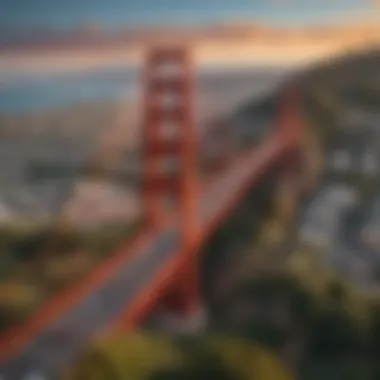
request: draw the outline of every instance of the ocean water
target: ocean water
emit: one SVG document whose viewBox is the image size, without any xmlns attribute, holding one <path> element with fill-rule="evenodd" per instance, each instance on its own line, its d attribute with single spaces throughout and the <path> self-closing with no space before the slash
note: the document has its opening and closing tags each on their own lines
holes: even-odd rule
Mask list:
<svg viewBox="0 0 380 380">
<path fill-rule="evenodd" d="M 46 75 L 40 74 L 6 75 L 0 75 L 0 114 L 16 114 L 52 108 L 66 107 L 78 103 L 89 103 L 99 101 L 110 101 L 124 97 L 128 97 L 136 95 L 141 87 L 140 74 L 138 69 L 134 67 L 118 67 L 116 68 L 106 68 L 83 72 L 58 73 Z M 255 67 L 251 68 L 233 67 L 227 68 L 215 67 L 201 68 L 196 74 L 199 95 L 211 97 L 223 95 L 227 88 L 241 92 L 240 88 L 244 87 L 246 91 L 254 93 L 256 89 L 272 81 L 277 82 L 278 75 L 282 76 L 285 70 Z"/>
<path fill-rule="evenodd" d="M 49 75 L 40 75 L 34 74 L 15 76 L 8 76 L 4 75 L 0 85 L 0 113 L 11 113 L 28 112 L 46 108 L 66 106 L 73 103 L 84 102 L 90 102 L 113 99 L 131 95 L 136 90 L 139 78 L 135 69 L 127 68 L 118 68 L 116 69 L 105 69 L 88 72 L 64 73 Z"/>
</svg>

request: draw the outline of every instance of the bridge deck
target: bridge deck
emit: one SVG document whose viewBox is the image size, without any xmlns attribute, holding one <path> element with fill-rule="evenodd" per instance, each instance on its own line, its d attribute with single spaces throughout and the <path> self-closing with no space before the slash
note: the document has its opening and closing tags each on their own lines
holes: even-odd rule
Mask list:
<svg viewBox="0 0 380 380">
<path fill-rule="evenodd" d="M 54 378 L 61 369 L 73 360 L 83 347 L 100 332 L 104 330 L 122 315 L 127 317 L 132 316 L 134 306 L 140 309 L 144 300 L 141 296 L 154 282 L 166 280 L 160 274 L 163 268 L 168 267 L 172 260 L 182 255 L 179 251 L 178 229 L 166 227 L 136 247 L 134 252 L 113 272 L 99 285 L 60 315 L 40 329 L 31 333 L 27 343 L 13 354 L 0 368 L 0 375 L 9 380 L 21 380 L 25 378 L 25 374 L 37 372 L 48 379 Z M 200 199 L 198 213 L 200 230 L 203 239 L 234 206 L 245 193 L 252 182 L 269 163 L 280 154 L 283 148 L 275 138 L 271 138 L 259 148 L 238 159 L 230 168 L 208 185 Z M 170 271 L 166 271 L 165 276 L 171 276 Z"/>
</svg>

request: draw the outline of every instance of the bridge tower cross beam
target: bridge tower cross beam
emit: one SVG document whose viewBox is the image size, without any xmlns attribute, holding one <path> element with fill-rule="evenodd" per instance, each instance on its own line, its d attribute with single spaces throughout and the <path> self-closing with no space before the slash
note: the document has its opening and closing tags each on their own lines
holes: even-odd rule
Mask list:
<svg viewBox="0 0 380 380">
<path fill-rule="evenodd" d="M 194 116 L 194 89 L 193 70 L 189 52 L 186 48 L 174 47 L 154 48 L 149 52 L 144 71 L 144 79 L 145 92 L 144 96 L 143 155 L 143 192 L 144 212 L 149 226 L 154 228 L 160 226 L 170 216 L 178 217 L 177 223 L 181 231 L 181 246 L 191 244 L 197 231 L 196 214 L 196 147 L 196 132 Z M 176 204 L 178 213 L 165 210 L 163 203 L 164 199 L 172 201 Z"/>
</svg>

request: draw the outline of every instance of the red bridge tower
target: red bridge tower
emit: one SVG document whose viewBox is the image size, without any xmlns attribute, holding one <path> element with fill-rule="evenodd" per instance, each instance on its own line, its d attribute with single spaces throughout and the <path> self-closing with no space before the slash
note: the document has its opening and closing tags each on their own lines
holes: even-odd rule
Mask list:
<svg viewBox="0 0 380 380">
<path fill-rule="evenodd" d="M 196 242 L 197 232 L 197 179 L 196 132 L 194 114 L 194 81 L 192 64 L 188 50 L 184 48 L 171 47 L 151 50 L 148 56 L 144 74 L 145 95 L 144 100 L 143 157 L 143 185 L 144 213 L 149 227 L 157 228 L 167 221 L 174 221 L 180 230 L 180 251 L 188 251 Z M 167 310 L 172 310 L 175 314 L 186 315 L 191 313 L 198 305 L 197 264 L 195 255 L 176 276 L 175 284 L 160 303 L 165 305 Z M 169 211 L 164 205 L 167 200 L 174 203 L 175 207 Z"/>
<path fill-rule="evenodd" d="M 196 232 L 196 182 L 197 175 L 196 164 L 196 136 L 194 116 L 193 87 L 193 70 L 188 51 L 182 48 L 171 47 L 152 50 L 149 54 L 146 65 L 144 78 L 145 88 L 144 111 L 143 161 L 144 165 L 143 176 L 144 211 L 149 226 L 154 228 L 166 221 L 168 216 L 173 217 L 164 206 L 165 199 L 177 204 L 176 221 L 181 229 L 182 245 L 187 245 L 192 241 Z"/>
</svg>

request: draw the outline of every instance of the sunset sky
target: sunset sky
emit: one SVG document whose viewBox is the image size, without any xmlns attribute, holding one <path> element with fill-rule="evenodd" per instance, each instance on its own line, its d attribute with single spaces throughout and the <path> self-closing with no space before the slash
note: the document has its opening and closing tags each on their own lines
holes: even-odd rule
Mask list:
<svg viewBox="0 0 380 380">
<path fill-rule="evenodd" d="M 380 1 L 374 0 L 65 0 L 0 0 L 0 21 L 1 29 L 17 30 L 52 27 L 58 29 L 70 29 L 89 24 L 102 28 L 118 28 L 127 26 L 181 24 L 196 25 L 232 21 L 258 21 L 271 24 L 292 25 L 305 25 L 367 19 L 380 20 Z"/>
</svg>

